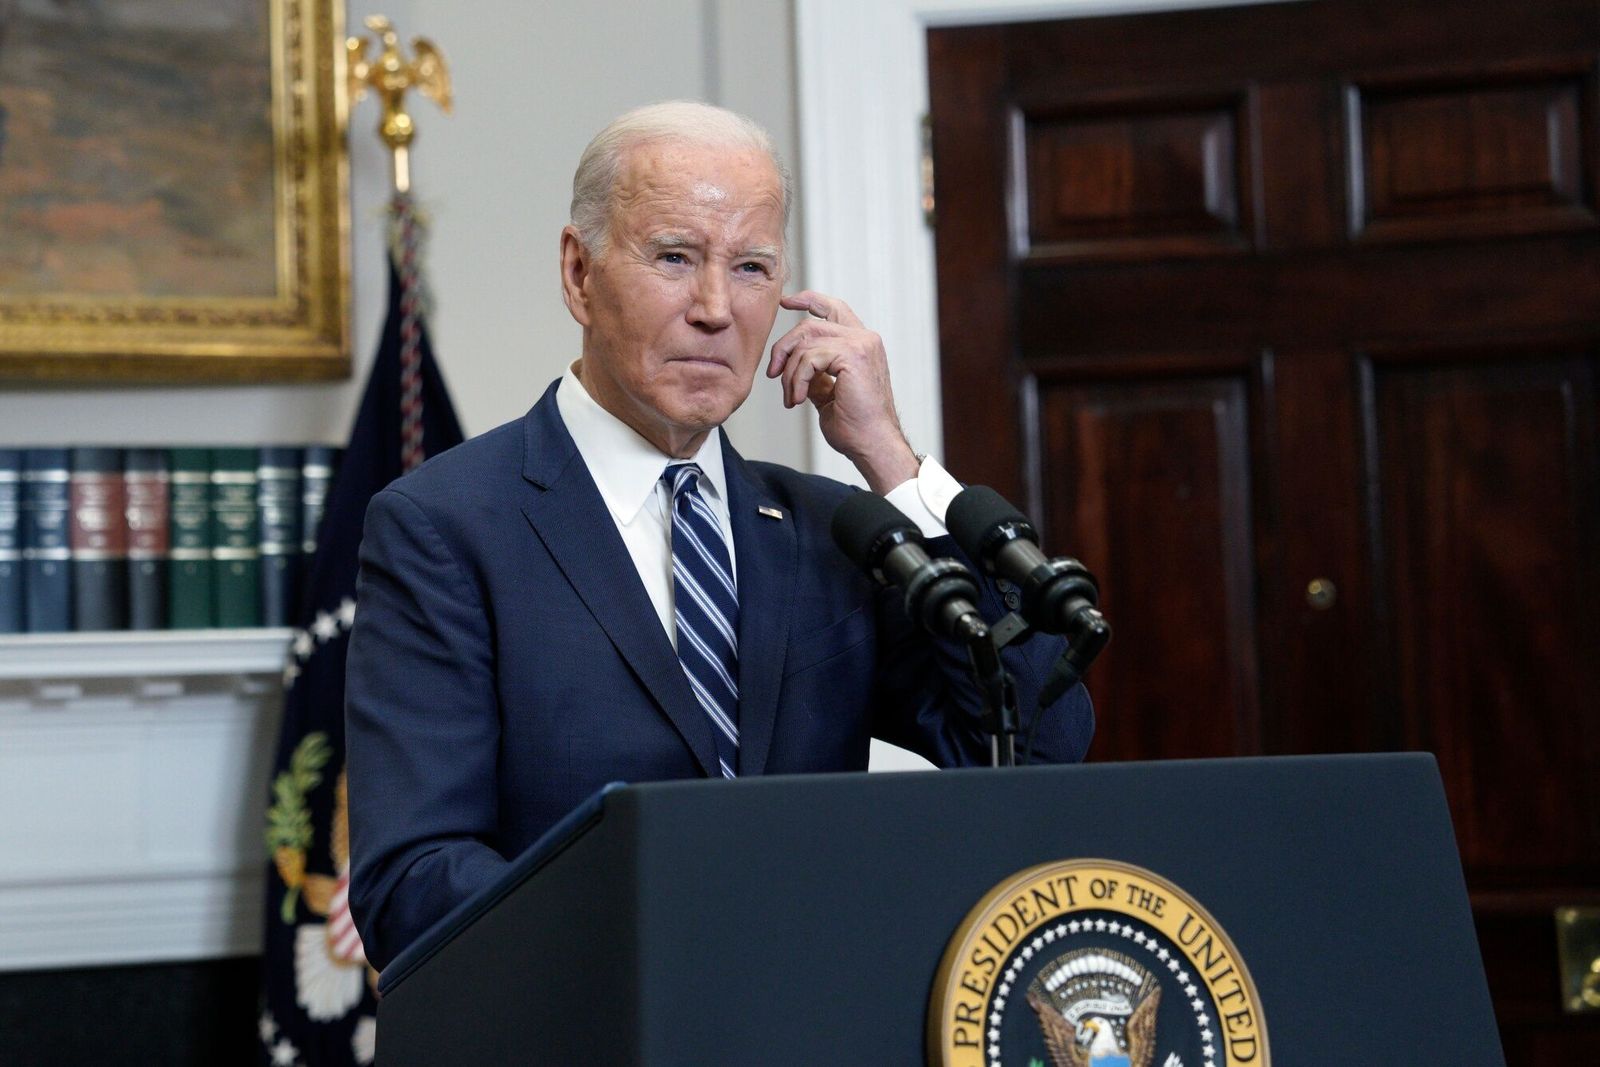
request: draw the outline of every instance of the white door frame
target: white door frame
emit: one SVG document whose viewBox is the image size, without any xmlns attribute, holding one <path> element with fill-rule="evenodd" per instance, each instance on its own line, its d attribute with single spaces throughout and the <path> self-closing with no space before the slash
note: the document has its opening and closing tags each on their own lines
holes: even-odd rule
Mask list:
<svg viewBox="0 0 1600 1067">
<path fill-rule="evenodd" d="M 925 35 L 928 27 L 1132 13 L 1283 0 L 1057 0 L 1024 4 L 1002 0 L 795 0 L 803 265 L 807 286 L 845 298 L 867 324 L 884 336 L 898 406 L 906 432 L 916 449 L 943 456 L 933 241 L 920 210 L 921 117 L 928 112 Z M 826 446 L 813 422 L 810 441 L 810 470 L 860 484 L 852 465 Z"/>
</svg>

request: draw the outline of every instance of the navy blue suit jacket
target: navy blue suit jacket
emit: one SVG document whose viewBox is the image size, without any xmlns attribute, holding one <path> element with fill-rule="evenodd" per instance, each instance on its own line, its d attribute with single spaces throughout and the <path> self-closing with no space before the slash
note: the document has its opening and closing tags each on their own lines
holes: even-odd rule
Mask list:
<svg viewBox="0 0 1600 1067">
<path fill-rule="evenodd" d="M 505 864 L 604 783 L 716 775 L 714 738 L 599 491 L 558 414 L 554 385 L 526 416 L 447 451 L 375 496 L 367 512 L 347 679 L 347 745 L 352 867 L 350 903 L 370 961 L 380 968 L 453 906 L 494 880 Z M 830 542 L 830 517 L 851 488 L 828 479 L 742 458 L 723 440 L 739 599 L 740 775 L 865 770 L 871 735 L 913 750 L 944 767 L 987 762 L 987 741 L 976 728 L 977 693 L 967 678 L 964 653 L 915 633 L 896 597 L 875 588 Z M 1038 751 L 1056 762 L 1081 759 L 1093 732 L 1090 703 L 1080 687 L 1051 709 L 1039 732 Z M 1038 637 L 1008 659 L 1026 716 L 1061 644 Z M 998 590 L 985 581 L 984 614 L 992 620 L 1005 612 Z M 931 541 L 934 554 L 953 554 L 952 540 Z"/>
</svg>

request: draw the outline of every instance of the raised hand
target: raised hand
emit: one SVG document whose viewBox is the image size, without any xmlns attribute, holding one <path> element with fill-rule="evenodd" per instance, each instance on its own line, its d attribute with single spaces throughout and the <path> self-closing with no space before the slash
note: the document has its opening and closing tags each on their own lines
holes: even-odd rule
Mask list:
<svg viewBox="0 0 1600 1067">
<path fill-rule="evenodd" d="M 809 290 L 781 297 L 783 308 L 808 312 L 811 317 L 792 328 L 773 345 L 766 376 L 781 379 L 785 406 L 792 408 L 809 399 L 817 409 L 822 432 L 829 445 L 853 462 L 874 492 L 883 493 L 916 475 L 918 463 L 900 425 L 894 404 L 885 350 L 880 335 L 866 328 L 847 304 L 840 299 Z"/>
</svg>

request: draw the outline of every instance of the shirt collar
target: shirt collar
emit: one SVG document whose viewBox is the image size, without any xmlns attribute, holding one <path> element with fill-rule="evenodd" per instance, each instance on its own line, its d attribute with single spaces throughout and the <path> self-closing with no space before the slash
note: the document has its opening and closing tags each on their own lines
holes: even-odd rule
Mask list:
<svg viewBox="0 0 1600 1067">
<path fill-rule="evenodd" d="M 663 471 L 669 463 L 686 462 L 666 455 L 593 399 L 570 366 L 562 377 L 556 398 L 558 411 L 614 520 L 623 525 L 631 524 L 652 496 Z M 702 470 L 699 488 L 726 502 L 726 484 L 719 428 L 713 428 L 692 459 Z"/>
</svg>

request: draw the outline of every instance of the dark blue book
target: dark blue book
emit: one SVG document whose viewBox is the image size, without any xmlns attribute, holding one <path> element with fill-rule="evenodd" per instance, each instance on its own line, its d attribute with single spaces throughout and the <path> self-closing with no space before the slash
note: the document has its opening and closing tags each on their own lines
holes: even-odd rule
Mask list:
<svg viewBox="0 0 1600 1067">
<path fill-rule="evenodd" d="M 259 554 L 261 586 L 261 625 L 272 627 L 290 626 L 294 620 L 300 583 L 302 547 L 301 513 L 302 507 L 300 490 L 302 454 L 298 447 L 269 447 L 260 448 L 257 475 Z"/>
<path fill-rule="evenodd" d="M 160 630 L 168 625 L 167 588 L 168 555 L 170 544 L 169 498 L 169 457 L 166 449 L 140 448 L 126 450 L 124 472 L 127 494 L 129 628 L 135 630 Z"/>
<path fill-rule="evenodd" d="M 337 464 L 340 450 L 337 446 L 310 445 L 304 448 L 301 483 L 301 552 L 307 563 L 305 570 L 309 572 L 309 560 L 314 554 L 326 500 Z"/>
<path fill-rule="evenodd" d="M 22 478 L 22 507 L 25 625 L 28 632 L 62 632 L 72 629 L 72 606 L 69 535 L 70 474 L 68 449 L 62 448 L 34 448 L 25 450 Z"/>
<path fill-rule="evenodd" d="M 306 589 L 315 580 L 313 572 L 317 546 L 327 501 L 344 449 L 337 446 L 315 444 L 305 446 L 302 456 L 301 497 L 301 588 L 298 593 L 302 602 L 308 594 Z"/>
<path fill-rule="evenodd" d="M 122 449 L 103 447 L 80 447 L 71 449 L 69 543 L 71 558 L 74 628 L 83 631 L 123 630 L 127 625 L 127 506 Z"/>
<path fill-rule="evenodd" d="M 24 454 L 18 449 L 0 449 L 0 633 L 21 633 L 25 627 L 21 524 L 21 480 Z"/>
</svg>

